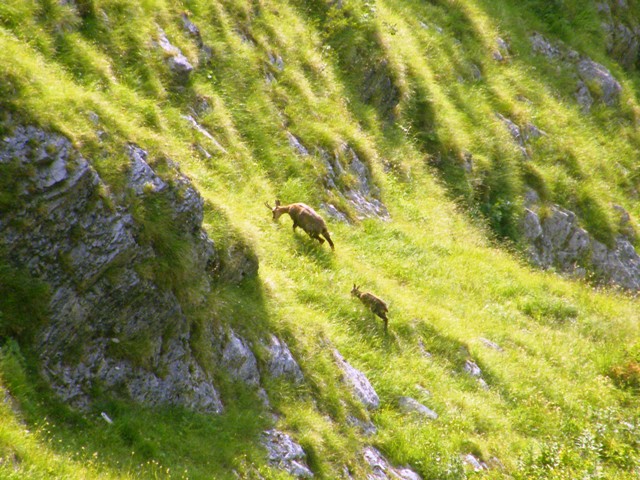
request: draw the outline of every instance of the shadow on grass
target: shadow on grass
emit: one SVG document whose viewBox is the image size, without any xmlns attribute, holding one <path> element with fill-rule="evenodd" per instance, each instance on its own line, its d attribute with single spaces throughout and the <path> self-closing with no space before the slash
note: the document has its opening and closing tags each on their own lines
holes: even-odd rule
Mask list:
<svg viewBox="0 0 640 480">
<path fill-rule="evenodd" d="M 320 266 L 325 269 L 332 269 L 335 265 L 335 253 L 330 248 L 326 240 L 322 245 L 316 240 L 311 238 L 306 234 L 296 232 L 292 234 L 296 243 L 295 248 L 295 252 Z"/>
<path fill-rule="evenodd" d="M 41 434 L 41 448 L 52 451 L 71 460 L 65 462 L 72 470 L 75 463 L 80 471 L 84 466 L 118 478 L 122 475 L 138 478 L 172 478 L 176 475 L 194 479 L 223 478 L 236 478 L 234 470 L 251 475 L 255 465 L 266 465 L 266 454 L 260 444 L 260 434 L 272 424 L 256 394 L 231 383 L 217 385 L 225 401 L 225 411 L 219 415 L 200 414 L 180 407 L 149 408 L 103 395 L 85 412 L 74 410 L 58 399 L 34 368 L 36 353 L 27 350 L 24 357 L 14 341 L 12 345 L 4 345 L 0 357 L 0 370 L 4 384 L 11 392 L 20 407 L 21 416 L 28 429 Z M 25 468 L 29 468 L 28 458 L 24 458 Z"/>
</svg>

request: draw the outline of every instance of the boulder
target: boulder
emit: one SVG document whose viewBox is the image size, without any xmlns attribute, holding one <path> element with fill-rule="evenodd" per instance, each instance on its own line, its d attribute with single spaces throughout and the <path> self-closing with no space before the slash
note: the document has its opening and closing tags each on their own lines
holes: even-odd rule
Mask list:
<svg viewBox="0 0 640 480">
<path fill-rule="evenodd" d="M 562 58 L 563 54 L 561 49 L 558 45 L 554 45 L 541 34 L 537 32 L 533 32 L 529 38 L 534 52 L 542 54 L 550 60 L 554 60 Z"/>
<path fill-rule="evenodd" d="M 377 431 L 377 427 L 369 420 L 361 420 L 355 416 L 349 415 L 347 418 L 347 422 L 348 424 L 357 428 L 366 436 L 376 435 Z"/>
<path fill-rule="evenodd" d="M 510 48 L 507 42 L 501 37 L 496 37 L 496 49 L 494 49 L 492 53 L 492 57 L 497 61 L 501 62 L 505 60 L 509 56 L 509 52 Z"/>
<path fill-rule="evenodd" d="M 333 354 L 336 362 L 343 373 L 343 379 L 353 392 L 355 396 L 363 405 L 369 409 L 378 409 L 380 402 L 379 398 L 368 379 L 362 372 L 351 366 L 337 350 L 333 350 Z"/>
<path fill-rule="evenodd" d="M 162 29 L 158 29 L 158 40 L 157 44 L 163 51 L 165 55 L 165 61 L 170 69 L 180 81 L 187 81 L 194 68 L 187 58 L 178 47 L 176 47 L 171 43 Z"/>
<path fill-rule="evenodd" d="M 368 446 L 363 449 L 363 457 L 366 463 L 370 467 L 370 472 L 367 476 L 367 480 L 421 480 L 421 477 L 416 472 L 409 468 L 405 467 L 393 467 L 390 463 L 375 447 Z"/>
<path fill-rule="evenodd" d="M 479 384 L 483 389 L 488 390 L 489 386 L 483 378 L 482 376 L 482 372 L 480 368 L 476 363 L 471 360 L 466 359 L 463 369 L 468 375 L 476 379 Z"/>
<path fill-rule="evenodd" d="M 267 363 L 267 368 L 270 375 L 277 378 L 284 377 L 296 383 L 301 383 L 304 379 L 303 374 L 298 364 L 291 353 L 286 343 L 275 336 L 271 335 L 269 344 L 266 347 L 269 354 L 269 359 Z"/>
<path fill-rule="evenodd" d="M 594 103 L 594 100 L 589 89 L 585 83 L 580 79 L 577 84 L 577 89 L 575 94 L 577 103 L 579 104 L 583 112 L 589 112 Z"/>
<path fill-rule="evenodd" d="M 589 89 L 593 92 L 593 88 L 597 88 L 597 97 L 603 101 L 608 106 L 613 106 L 618 102 L 622 88 L 620 84 L 606 67 L 587 58 L 585 58 L 578 63 L 578 74 L 587 86 L 595 85 Z"/>
<path fill-rule="evenodd" d="M 313 478 L 313 473 L 306 464 L 306 455 L 302 447 L 297 443 L 286 433 L 273 429 L 263 432 L 261 439 L 261 443 L 267 450 L 269 463 L 276 467 L 285 471 L 294 477 L 299 478 Z"/>
<path fill-rule="evenodd" d="M 489 469 L 486 463 L 481 461 L 477 457 L 472 454 L 467 454 L 462 456 L 463 462 L 471 467 L 473 471 L 478 472 Z"/>
<path fill-rule="evenodd" d="M 234 379 L 243 383 L 251 387 L 257 387 L 260 383 L 260 376 L 256 359 L 246 340 L 240 337 L 231 330 L 227 334 L 222 351 L 221 364 L 230 375 Z"/>
<path fill-rule="evenodd" d="M 438 414 L 421 403 L 414 399 L 410 397 L 399 397 L 398 403 L 400 410 L 406 413 L 414 413 L 426 418 L 434 420 L 438 418 Z"/>
</svg>

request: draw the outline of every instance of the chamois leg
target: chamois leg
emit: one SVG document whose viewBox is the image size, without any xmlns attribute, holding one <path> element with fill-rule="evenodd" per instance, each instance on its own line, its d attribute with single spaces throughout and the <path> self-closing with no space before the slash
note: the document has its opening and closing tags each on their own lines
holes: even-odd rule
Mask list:
<svg viewBox="0 0 640 480">
<path fill-rule="evenodd" d="M 293 225 L 292 227 L 294 232 L 295 232 L 297 227 L 298 227 L 298 224 L 294 221 Z"/>
<path fill-rule="evenodd" d="M 388 319 L 386 315 L 386 313 L 383 313 L 378 316 L 383 319 L 384 323 L 384 328 L 386 334 L 388 330 Z"/>
<path fill-rule="evenodd" d="M 331 239 L 329 234 L 328 230 L 324 229 L 322 233 L 323 237 L 327 240 L 332 250 L 335 250 L 334 244 Z"/>
<path fill-rule="evenodd" d="M 324 239 L 322 239 L 317 233 L 309 236 L 313 237 L 311 238 L 318 240 L 320 244 L 322 244 L 324 243 Z"/>
</svg>

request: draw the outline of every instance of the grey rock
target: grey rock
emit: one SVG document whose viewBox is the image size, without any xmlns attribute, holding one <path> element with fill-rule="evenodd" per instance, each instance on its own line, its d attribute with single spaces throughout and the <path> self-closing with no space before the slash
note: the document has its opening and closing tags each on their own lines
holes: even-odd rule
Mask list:
<svg viewBox="0 0 640 480">
<path fill-rule="evenodd" d="M 390 220 L 390 217 L 385 205 L 379 200 L 375 198 L 368 198 L 359 190 L 352 189 L 345 192 L 345 198 L 351 202 L 357 213 L 357 218 L 360 219 L 375 217 L 385 220 Z"/>
<path fill-rule="evenodd" d="M 118 395 L 122 392 L 135 401 L 151 405 L 178 405 L 213 414 L 223 409 L 211 379 L 194 360 L 189 345 L 189 327 L 181 306 L 174 294 L 137 274 L 137 266 L 153 259 L 156 254 L 152 246 L 139 244 L 136 238 L 138 229 L 121 198 L 111 196 L 97 173 L 65 137 L 36 128 L 17 125 L 0 143 L 0 162 L 15 161 L 24 174 L 17 177 L 18 189 L 17 208 L 0 213 L 0 244 L 12 264 L 20 266 L 50 286 L 50 322 L 36 335 L 35 348 L 39 355 L 41 373 L 61 399 L 76 407 L 87 407 L 90 402 L 90 391 L 98 385 Z M 185 198 L 156 175 L 146 161 L 146 152 L 138 147 L 128 146 L 131 163 L 128 188 L 137 195 L 167 195 L 171 206 L 169 214 L 186 222 L 184 236 L 204 267 L 215 254 L 212 244 L 201 229 L 202 204 L 195 190 Z M 202 288 L 208 288 L 207 274 L 202 270 Z M 29 222 L 29 229 L 19 227 L 24 222 Z"/>
<path fill-rule="evenodd" d="M 493 50 L 492 55 L 493 59 L 499 62 L 505 61 L 509 54 L 510 47 L 506 41 L 503 38 L 499 37 L 496 40 L 496 49 Z"/>
<path fill-rule="evenodd" d="M 594 97 L 608 106 L 614 106 L 618 102 L 622 88 L 620 84 L 606 67 L 586 57 L 581 57 L 579 53 L 568 48 L 559 42 L 553 44 L 540 34 L 536 32 L 530 36 L 533 50 L 544 55 L 550 60 L 561 60 L 565 61 L 562 65 L 568 68 L 574 69 L 579 78 L 576 89 L 576 99 L 583 111 L 588 112 L 594 103 Z"/>
<path fill-rule="evenodd" d="M 418 342 L 418 346 L 421 354 L 426 358 L 432 358 L 433 356 L 426 348 L 422 339 L 419 339 Z"/>
<path fill-rule="evenodd" d="M 623 66 L 628 69 L 632 68 L 638 63 L 640 50 L 640 27 L 636 24 L 625 24 L 622 20 L 630 21 L 630 18 L 614 18 L 610 11 L 604 12 L 605 20 L 602 25 L 604 31 L 606 35 L 606 41 L 607 53 L 617 60 Z"/>
<path fill-rule="evenodd" d="M 235 379 L 244 383 L 249 386 L 256 387 L 260 384 L 260 376 L 256 359 L 251 349 L 246 341 L 237 335 L 233 331 L 229 331 L 227 338 L 222 351 L 222 357 L 221 362 L 227 372 Z"/>
<path fill-rule="evenodd" d="M 340 222 L 345 223 L 350 223 L 348 217 L 334 206 L 333 204 L 328 203 L 322 203 L 321 208 L 327 213 L 328 217 Z"/>
<path fill-rule="evenodd" d="M 550 214 L 542 222 L 533 210 L 526 209 L 523 224 L 523 233 L 529 245 L 529 255 L 534 263 L 544 268 L 553 266 L 566 273 L 582 275 L 585 268 L 597 274 L 603 282 L 615 284 L 630 290 L 640 290 L 640 258 L 632 245 L 626 238 L 619 236 L 611 249 L 596 240 L 586 231 L 579 226 L 576 215 L 572 212 L 555 205 L 550 207 Z"/>
<path fill-rule="evenodd" d="M 499 37 L 497 37 L 496 42 L 496 44 L 498 48 L 501 52 L 508 53 L 510 49 L 509 44 L 503 38 Z"/>
<path fill-rule="evenodd" d="M 269 353 L 269 359 L 267 363 L 268 370 L 271 376 L 276 377 L 285 377 L 297 383 L 301 383 L 304 379 L 303 374 L 298 364 L 291 353 L 286 343 L 275 336 L 271 334 L 270 342 L 266 347 Z"/>
<path fill-rule="evenodd" d="M 258 396 L 262 402 L 263 406 L 267 409 L 271 409 L 272 408 L 270 400 L 268 395 L 265 389 L 264 388 L 260 388 L 256 391 Z M 277 420 L 277 415 L 273 414 L 273 418 Z"/>
<path fill-rule="evenodd" d="M 473 155 L 469 152 L 464 152 L 462 160 L 462 166 L 466 173 L 472 173 L 474 168 Z"/>
<path fill-rule="evenodd" d="M 542 54 L 550 60 L 554 60 L 562 58 L 563 54 L 561 48 L 557 45 L 553 44 L 542 35 L 538 32 L 534 32 L 530 37 L 531 44 L 534 52 Z"/>
<path fill-rule="evenodd" d="M 198 144 L 196 144 L 195 147 L 196 149 L 202 156 L 203 157 L 208 160 L 212 158 L 212 156 L 202 145 Z"/>
<path fill-rule="evenodd" d="M 227 154 L 228 152 L 217 140 L 212 134 L 196 121 L 194 117 L 190 115 L 184 115 L 181 117 L 191 124 L 192 127 L 208 139 L 217 149 L 223 153 Z"/>
<path fill-rule="evenodd" d="M 347 418 L 347 422 L 348 424 L 357 428 L 362 431 L 365 436 L 371 436 L 377 434 L 377 427 L 369 420 L 361 420 L 355 416 L 349 415 Z"/>
<path fill-rule="evenodd" d="M 481 337 L 480 340 L 485 346 L 494 350 L 501 352 L 505 351 L 504 350 L 501 346 L 494 342 L 486 338 Z"/>
<path fill-rule="evenodd" d="M 467 454 L 462 456 L 463 462 L 470 466 L 475 472 L 478 472 L 489 469 L 486 463 L 479 460 L 478 458 L 471 454 Z"/>
<path fill-rule="evenodd" d="M 100 121 L 100 119 L 98 115 L 94 112 L 93 111 L 89 111 L 88 114 L 87 114 L 90 120 L 94 125 L 98 125 Z"/>
<path fill-rule="evenodd" d="M 524 146 L 524 138 L 521 131 L 519 126 L 513 122 L 513 121 L 499 113 L 496 113 L 496 117 L 500 119 L 507 128 L 509 132 L 512 137 L 520 146 Z"/>
<path fill-rule="evenodd" d="M 473 377 L 481 377 L 482 373 L 482 372 L 478 365 L 474 362 L 470 360 L 466 360 L 463 368 L 464 368 L 465 373 L 466 372 Z"/>
<path fill-rule="evenodd" d="M 369 168 L 364 162 L 362 162 L 354 150 L 345 143 L 342 147 L 346 157 L 352 159 L 349 163 L 349 172 L 356 177 L 357 182 L 354 187 L 343 192 L 345 197 L 349 200 L 358 214 L 359 219 L 370 217 L 376 217 L 385 220 L 390 220 L 390 216 L 386 207 L 377 197 L 379 194 L 378 189 L 374 187 L 370 179 L 371 175 Z"/>
<path fill-rule="evenodd" d="M 585 113 L 590 111 L 591 107 L 593 106 L 594 100 L 592 96 L 590 91 L 585 83 L 580 79 L 577 84 L 576 99 L 581 108 Z"/>
<path fill-rule="evenodd" d="M 189 35 L 195 39 L 198 47 L 202 48 L 204 45 L 201 35 L 200 29 L 191 21 L 186 13 L 182 13 L 181 18 L 183 26 L 184 31 Z"/>
<path fill-rule="evenodd" d="M 379 189 L 373 184 L 369 167 L 361 160 L 353 149 L 345 142 L 333 156 L 320 147 L 315 150 L 317 154 L 323 162 L 327 172 L 324 181 L 328 189 L 349 202 L 356 212 L 356 217 L 361 220 L 365 218 L 379 218 L 386 221 L 390 220 L 390 216 L 386 207 L 379 199 Z M 348 216 L 333 205 L 329 204 L 323 204 L 329 215 L 339 221 L 348 222 Z M 341 185 L 354 182 L 341 182 L 344 176 L 355 177 L 356 183 L 350 187 L 337 187 Z M 346 159 L 347 165 L 343 165 L 341 159 Z"/>
<path fill-rule="evenodd" d="M 606 67 L 589 59 L 584 59 L 578 63 L 578 71 L 579 75 L 586 85 L 595 84 L 598 88 L 598 97 L 608 106 L 614 106 L 618 101 L 622 88 L 620 84 Z"/>
<path fill-rule="evenodd" d="M 343 379 L 353 392 L 356 398 L 362 402 L 368 409 L 376 409 L 379 407 L 380 401 L 378 396 L 368 379 L 362 372 L 351 366 L 337 350 L 333 350 L 333 355 L 339 367 L 343 373 Z"/>
<path fill-rule="evenodd" d="M 540 129 L 533 123 L 529 122 L 522 128 L 523 136 L 525 141 L 529 141 L 531 139 L 536 139 L 547 136 L 547 133 Z"/>
<path fill-rule="evenodd" d="M 498 117 L 503 123 L 516 143 L 524 158 L 528 158 L 529 155 L 525 147 L 525 139 L 519 126 L 512 121 L 508 118 L 496 112 L 497 119 Z"/>
<path fill-rule="evenodd" d="M 163 30 L 159 28 L 158 35 L 158 46 L 164 51 L 166 58 L 166 63 L 174 74 L 181 80 L 186 81 L 194 69 L 193 65 L 189 61 L 179 48 L 175 47 L 169 40 Z"/>
<path fill-rule="evenodd" d="M 538 215 L 532 210 L 528 208 L 525 208 L 524 223 L 524 234 L 526 238 L 530 242 L 534 242 L 543 235 L 543 232 Z"/>
<path fill-rule="evenodd" d="M 390 463 L 377 449 L 371 446 L 366 446 L 363 451 L 363 457 L 371 472 L 367 474 L 367 480 L 421 480 L 421 477 L 416 472 L 409 468 L 405 467 L 393 467 Z"/>
<path fill-rule="evenodd" d="M 290 146 L 297 151 L 300 155 L 305 156 L 309 156 L 309 152 L 307 149 L 296 136 L 291 133 L 287 131 L 286 133 Z"/>
<path fill-rule="evenodd" d="M 197 95 L 190 109 L 192 111 L 193 115 L 197 117 L 201 117 L 206 115 L 212 111 L 212 107 L 210 103 L 210 100 L 207 96 Z"/>
<path fill-rule="evenodd" d="M 281 56 L 270 52 L 268 54 L 269 62 L 279 71 L 283 71 L 285 66 L 284 62 Z"/>
<path fill-rule="evenodd" d="M 540 197 L 539 195 L 535 190 L 531 189 L 527 189 L 524 194 L 524 199 L 523 197 L 525 207 L 529 208 L 533 208 L 537 205 L 538 205 L 540 201 Z M 539 221 L 536 222 L 539 224 Z"/>
<path fill-rule="evenodd" d="M 618 220 L 619 230 L 622 236 L 628 240 L 632 242 L 636 241 L 637 233 L 633 223 L 630 215 L 622 206 L 618 205 L 613 205 L 613 209 L 617 212 L 618 216 Z"/>
<path fill-rule="evenodd" d="M 476 379 L 479 384 L 483 389 L 487 390 L 490 388 L 486 382 L 482 377 L 482 372 L 478 365 L 474 362 L 470 360 L 466 360 L 463 368 L 466 373 L 472 377 Z"/>
<path fill-rule="evenodd" d="M 131 161 L 130 165 L 128 181 L 128 187 L 132 189 L 136 195 L 140 196 L 147 192 L 160 192 L 166 189 L 167 185 L 153 170 L 147 162 L 147 152 L 143 149 L 133 144 L 127 145 L 128 155 Z"/>
<path fill-rule="evenodd" d="M 269 463 L 276 467 L 285 471 L 297 478 L 312 478 L 313 474 L 306 464 L 306 455 L 302 447 L 297 443 L 286 433 L 273 429 L 263 432 L 261 442 L 267 450 Z"/>
<path fill-rule="evenodd" d="M 434 420 L 438 418 L 438 414 L 421 403 L 414 399 L 410 397 L 399 397 L 398 403 L 400 410 L 406 413 L 415 413 L 421 416 Z"/>
</svg>

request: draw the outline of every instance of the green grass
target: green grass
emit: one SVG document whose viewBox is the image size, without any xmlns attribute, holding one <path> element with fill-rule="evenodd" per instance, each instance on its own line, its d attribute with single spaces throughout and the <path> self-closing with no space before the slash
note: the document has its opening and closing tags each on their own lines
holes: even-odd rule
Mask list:
<svg viewBox="0 0 640 480">
<path fill-rule="evenodd" d="M 636 478 L 640 467 L 638 389 L 639 310 L 637 297 L 531 269 L 518 246 L 521 195 L 533 187 L 545 202 L 557 202 L 577 212 L 587 231 L 609 244 L 619 230 L 614 202 L 639 219 L 637 154 L 637 71 L 625 71 L 606 56 L 594 3 L 500 0 L 347 2 L 341 11 L 328 2 L 161 1 L 82 0 L 77 9 L 51 1 L 11 0 L 0 5 L 0 108 L 19 121 L 40 125 L 68 136 L 108 184 L 102 194 L 123 193 L 127 164 L 124 147 L 131 141 L 148 150 L 150 163 L 168 176 L 165 158 L 171 158 L 192 179 L 205 200 L 205 228 L 223 254 L 238 244 L 260 258 L 259 275 L 236 286 L 219 282 L 203 299 L 200 279 L 193 277 L 189 243 L 160 202 L 140 201 L 131 206 L 143 240 L 160 255 L 140 273 L 178 294 L 192 325 L 192 346 L 200 363 L 214 375 L 226 408 L 221 416 L 200 415 L 177 409 L 151 409 L 112 399 L 107 392 L 96 392 L 96 403 L 88 413 L 77 413 L 60 404 L 39 377 L 29 331 L 46 321 L 46 288 L 7 262 L 0 265 L 0 382 L 10 401 L 0 403 L 0 478 L 236 478 L 286 478 L 268 465 L 259 443 L 260 432 L 274 425 L 291 433 L 307 450 L 309 463 L 319 478 L 339 478 L 346 465 L 357 479 L 365 476 L 359 451 L 371 443 L 397 464 L 409 464 L 425 478 Z M 346 141 L 370 168 L 393 220 L 387 222 L 371 219 L 349 225 L 329 222 L 337 252 L 292 231 L 288 217 L 273 223 L 263 201 L 305 202 L 314 206 L 333 199 L 323 186 L 324 167 L 314 146 L 333 153 Z M 243 390 L 218 369 L 205 337 L 209 324 L 228 325 L 256 345 L 272 331 L 286 340 L 306 375 L 302 386 L 265 378 L 264 384 L 279 417 L 273 420 L 253 392 Z M 608 66 L 625 87 L 619 108 L 579 112 L 570 71 L 532 54 L 527 37 L 533 29 L 560 40 Z M 182 30 L 179 14 L 187 10 L 212 52 L 211 64 L 200 64 L 186 85 L 176 84 L 153 43 L 159 25 L 195 66 L 200 57 L 195 44 Z M 368 376 L 381 398 L 381 408 L 369 415 L 343 385 L 331 354 L 334 347 Z M 354 281 L 390 303 L 390 334 L 348 294 Z M 532 121 L 549 135 L 530 143 L 526 161 L 495 112 L 522 125 Z M 366 102 L 361 91 L 372 68 L 396 86 L 398 104 L 390 108 L 377 91 Z M 199 97 L 212 107 L 198 119 L 228 152 L 224 153 L 182 119 Z M 440 419 L 428 422 L 399 412 L 397 399 L 410 395 L 436 411 Z M 9 162 L 0 173 L 0 208 L 15 208 L 15 198 Z M 114 353 L 144 364 L 146 338 L 133 338 Z M 380 433 L 367 439 L 345 421 L 349 415 L 372 418 Z M 470 452 L 492 465 L 491 471 L 473 474 L 459 457 Z M 511 44 L 508 60 L 498 64 L 491 57 L 499 35 Z M 488 390 L 463 372 L 468 358 L 480 365 Z M 285 131 L 295 134 L 312 154 L 301 158 L 289 146 Z M 268 53 L 281 56 L 285 66 L 281 72 L 269 62 Z M 466 153 L 473 154 L 473 171 L 462 169 Z M 501 345 L 502 353 L 485 346 L 483 337 Z M 483 78 L 472 80 L 471 64 L 479 66 Z M 198 143 L 212 155 L 209 159 L 193 146 Z M 112 426 L 99 417 L 102 411 L 114 419 Z M 89 121 L 89 111 L 99 115 L 98 126 Z"/>
</svg>

